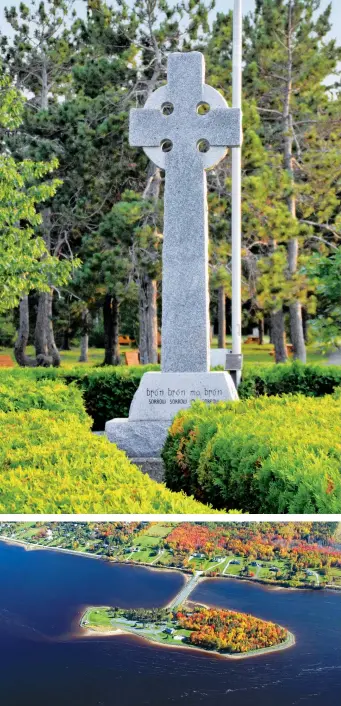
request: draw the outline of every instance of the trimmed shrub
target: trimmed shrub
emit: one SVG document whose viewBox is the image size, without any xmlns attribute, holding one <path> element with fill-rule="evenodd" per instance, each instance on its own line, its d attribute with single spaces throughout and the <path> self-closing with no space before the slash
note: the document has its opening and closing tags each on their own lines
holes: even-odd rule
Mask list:
<svg viewBox="0 0 341 706">
<path fill-rule="evenodd" d="M 83 370 L 75 369 L 63 374 L 66 383 L 75 382 L 82 388 L 87 413 L 94 419 L 93 430 L 104 430 L 106 421 L 118 417 L 128 417 L 130 405 L 135 393 L 139 386 L 141 378 L 146 371 L 159 368 L 155 366 L 140 366 L 136 367 L 118 366 L 119 367 L 101 368 Z"/>
<path fill-rule="evenodd" d="M 333 366 L 305 365 L 298 361 L 291 363 L 266 366 L 256 366 L 246 365 L 243 372 L 243 377 L 239 390 L 239 394 L 242 399 L 266 395 L 273 396 L 287 394 L 301 394 L 311 397 L 319 397 L 333 393 L 336 388 L 341 385 L 341 366 Z"/>
<path fill-rule="evenodd" d="M 61 417 L 58 409 L 54 412 L 38 409 L 29 411 L 0 413 L 0 513 L 212 513 L 211 509 L 180 493 L 174 493 L 152 480 L 129 461 L 125 454 L 104 438 L 96 436 L 90 432 L 91 418 L 82 419 L 77 415 L 64 412 Z"/>
<path fill-rule="evenodd" d="M 184 490 L 204 502 L 210 502 L 216 508 L 242 507 L 244 512 L 257 513 L 339 513 L 341 509 L 341 439 L 340 432 L 341 396 L 338 391 L 334 396 L 326 396 L 321 399 L 308 399 L 302 395 L 265 398 L 207 406 L 203 403 L 196 402 L 190 410 L 178 414 L 171 426 L 162 456 L 166 466 L 166 485 L 173 490 Z"/>
<path fill-rule="evenodd" d="M 40 368 L 16 368 L 9 370 L 0 370 L 0 386 L 3 380 L 18 379 L 28 379 L 32 381 L 53 380 L 60 380 L 68 384 L 75 383 L 82 391 L 86 410 L 93 420 L 93 431 L 103 431 L 107 420 L 117 417 L 128 417 L 131 402 L 140 382 L 141 378 L 146 371 L 159 369 L 159 366 L 145 366 L 131 367 L 125 366 L 93 368 L 76 367 L 72 369 Z"/>
<path fill-rule="evenodd" d="M 4 412 L 17 411 L 26 411 L 32 409 L 40 409 L 49 410 L 60 414 L 64 412 L 73 412 L 83 419 L 87 417 L 84 407 L 83 399 L 81 390 L 74 384 L 68 386 L 61 380 L 51 380 L 45 379 L 39 380 L 35 379 L 30 376 L 10 376 L 0 375 L 0 411 Z"/>
<path fill-rule="evenodd" d="M 74 382 L 82 390 L 86 410 L 93 420 L 93 430 L 103 430 L 107 421 L 116 417 L 128 417 L 131 402 L 140 382 L 142 375 L 149 370 L 158 370 L 160 366 L 147 366 L 129 367 L 125 366 L 92 368 L 79 366 L 72 369 L 63 369 L 45 368 L 0 370 L 0 385 L 4 378 L 29 378 L 33 380 L 63 380 L 68 384 Z M 282 365 L 257 366 L 246 365 L 243 373 L 243 377 L 239 390 L 240 398 L 246 399 L 263 395 L 271 396 L 292 393 L 300 393 L 308 396 L 317 397 L 332 393 L 341 383 L 341 366 L 323 366 L 305 365 L 295 362 Z"/>
</svg>

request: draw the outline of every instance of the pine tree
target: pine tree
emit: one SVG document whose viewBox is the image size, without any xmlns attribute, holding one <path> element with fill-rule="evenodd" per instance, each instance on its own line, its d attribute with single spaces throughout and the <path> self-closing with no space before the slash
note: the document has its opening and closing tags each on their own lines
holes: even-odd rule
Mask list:
<svg viewBox="0 0 341 706">
<path fill-rule="evenodd" d="M 275 154 L 282 156 L 282 167 L 288 180 L 286 199 L 290 220 L 290 229 L 286 240 L 280 240 L 275 232 L 273 239 L 273 258 L 278 247 L 285 246 L 287 256 L 284 272 L 290 288 L 274 315 L 274 323 L 277 331 L 284 332 L 282 304 L 289 304 L 291 337 L 294 348 L 294 356 L 304 361 L 306 356 L 302 322 L 302 307 L 307 301 L 307 281 L 302 271 L 302 252 L 311 246 L 315 228 L 323 225 L 317 212 L 311 220 L 306 217 L 307 202 L 314 203 L 314 186 L 309 177 L 309 164 L 317 161 L 316 142 L 323 139 L 324 152 L 335 151 L 335 140 L 333 136 L 336 117 L 330 122 L 334 98 L 327 78 L 336 73 L 341 51 L 334 40 L 328 40 L 326 36 L 330 28 L 331 4 L 321 15 L 315 16 L 321 5 L 320 0 L 257 0 L 255 14 L 248 18 L 245 24 L 246 43 L 244 81 L 246 97 L 255 100 L 262 122 L 261 137 L 264 145 Z M 275 343 L 277 360 L 285 359 L 280 350 L 283 346 L 283 341 L 276 337 Z M 327 201 L 335 197 L 335 184 L 330 184 L 324 196 Z M 324 158 L 318 166 L 323 169 Z"/>
</svg>

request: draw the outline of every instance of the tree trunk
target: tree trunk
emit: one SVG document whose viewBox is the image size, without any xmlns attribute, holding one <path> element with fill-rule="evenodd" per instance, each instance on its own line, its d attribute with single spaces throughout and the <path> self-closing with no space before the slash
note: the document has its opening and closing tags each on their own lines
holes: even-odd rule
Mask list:
<svg viewBox="0 0 341 706">
<path fill-rule="evenodd" d="M 308 316 L 306 307 L 302 307 L 302 318 L 303 332 L 305 344 L 308 344 Z"/>
<path fill-rule="evenodd" d="M 269 342 L 270 344 L 274 344 L 272 328 L 272 318 L 270 314 L 269 323 Z"/>
<path fill-rule="evenodd" d="M 258 321 L 259 337 L 259 344 L 262 345 L 263 345 L 264 341 L 264 318 L 260 318 Z"/>
<path fill-rule="evenodd" d="M 225 349 L 226 341 L 226 299 L 225 290 L 224 286 L 220 286 L 218 292 L 218 348 Z"/>
<path fill-rule="evenodd" d="M 70 333 L 68 328 L 64 330 L 63 335 L 63 341 L 61 349 L 63 351 L 69 351 L 71 350 L 70 345 L 69 338 L 70 340 Z"/>
<path fill-rule="evenodd" d="M 158 363 L 157 338 L 157 281 L 151 278 L 146 274 L 140 277 L 139 296 L 139 321 L 140 325 L 139 338 L 139 342 L 140 360 L 142 364 L 153 363 Z"/>
<path fill-rule="evenodd" d="M 19 366 L 24 367 L 33 367 L 37 364 L 35 360 L 26 355 L 26 348 L 28 343 L 29 333 L 29 309 L 28 296 L 24 296 L 20 302 L 19 311 L 19 326 L 17 338 L 15 342 L 14 351 L 15 358 Z"/>
<path fill-rule="evenodd" d="M 37 365 L 47 367 L 53 364 L 58 366 L 61 361 L 57 362 L 59 355 L 54 342 L 52 323 L 52 293 L 48 292 L 40 292 L 39 294 L 35 333 L 35 344 Z M 51 225 L 50 214 L 50 209 L 47 208 L 42 211 L 42 235 L 48 252 L 50 252 L 51 243 L 50 238 Z"/>
<path fill-rule="evenodd" d="M 52 365 L 52 360 L 48 354 L 48 343 L 47 339 L 48 321 L 48 292 L 41 292 L 39 295 L 36 323 L 35 332 L 35 346 L 37 365 L 45 367 Z"/>
<path fill-rule="evenodd" d="M 86 333 L 81 336 L 80 343 L 80 353 L 79 362 L 82 362 L 87 363 L 88 361 L 88 349 L 89 335 Z"/>
<path fill-rule="evenodd" d="M 293 22 L 292 14 L 293 10 L 292 0 L 289 0 L 288 11 L 288 51 L 287 80 L 286 84 L 283 117 L 284 153 L 284 167 L 288 172 L 290 177 L 292 190 L 288 198 L 288 205 L 289 211 L 293 219 L 296 219 L 296 198 L 294 190 L 293 147 L 294 132 L 293 125 L 293 120 L 291 112 L 291 103 L 293 91 L 293 57 L 292 44 Z M 290 319 L 291 341 L 293 345 L 294 358 L 306 363 L 306 352 L 303 331 L 301 305 L 300 301 L 295 301 L 290 306 Z M 291 277 L 296 274 L 298 262 L 298 253 L 299 247 L 297 238 L 288 242 L 288 262 L 289 276 Z"/>
<path fill-rule="evenodd" d="M 53 302 L 53 290 L 51 289 L 47 294 L 47 339 L 48 353 L 52 360 L 53 367 L 59 367 L 61 362 L 60 355 L 55 342 L 53 327 L 53 312 L 52 308 Z"/>
<path fill-rule="evenodd" d="M 103 308 L 104 335 L 105 351 L 103 365 L 120 365 L 119 334 L 119 304 L 116 295 L 106 294 L 104 299 Z"/>
<path fill-rule="evenodd" d="M 80 349 L 80 353 L 79 362 L 88 362 L 88 353 L 89 331 L 90 321 L 88 308 L 85 307 L 82 312 L 82 323 L 81 332 Z"/>
<path fill-rule="evenodd" d="M 285 336 L 284 319 L 284 314 L 282 309 L 280 309 L 271 315 L 271 335 L 272 341 L 274 345 L 275 351 L 275 359 L 276 363 L 283 363 L 287 362 L 288 357 L 287 352 Z"/>
<path fill-rule="evenodd" d="M 302 308 L 300 302 L 295 302 L 290 305 L 290 326 L 291 342 L 293 346 L 293 358 L 301 360 L 304 363 L 306 363 L 306 349 L 303 330 L 302 313 Z"/>
<path fill-rule="evenodd" d="M 138 275 L 139 293 L 139 340 L 140 360 L 142 364 L 153 363 L 158 363 L 158 354 L 157 343 L 158 339 L 157 302 L 157 283 L 155 277 L 151 275 L 149 270 L 141 267 Z M 153 214 L 149 214 L 147 218 L 147 224 L 152 217 L 152 223 L 155 227 L 157 209 L 157 205 L 160 193 L 161 179 L 160 169 L 150 161 L 148 169 L 147 182 L 143 195 L 144 199 L 152 201 L 155 207 Z"/>
</svg>

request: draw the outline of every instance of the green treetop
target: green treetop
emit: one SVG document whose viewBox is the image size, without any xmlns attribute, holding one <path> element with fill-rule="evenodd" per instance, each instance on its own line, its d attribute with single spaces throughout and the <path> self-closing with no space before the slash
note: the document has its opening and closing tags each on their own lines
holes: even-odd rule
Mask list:
<svg viewBox="0 0 341 706">
<path fill-rule="evenodd" d="M 36 235 L 42 220 L 36 208 L 54 195 L 60 182 L 55 179 L 44 182 L 43 178 L 54 170 L 57 165 L 56 159 L 46 163 L 29 160 L 18 161 L 10 154 L 3 141 L 4 135 L 18 127 L 22 118 L 23 101 L 9 79 L 0 68 L 0 134 L 2 138 L 0 148 L 0 312 L 16 306 L 21 298 L 34 289 L 48 290 L 50 281 L 57 285 L 63 283 L 68 279 L 70 272 L 68 264 L 61 264 L 47 252 L 44 241 L 41 237 Z"/>
</svg>

